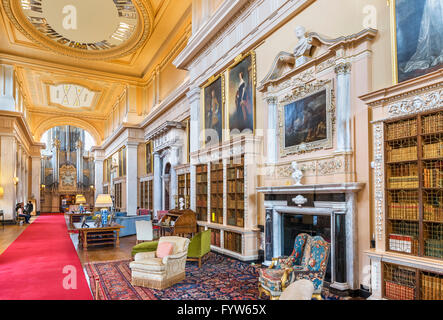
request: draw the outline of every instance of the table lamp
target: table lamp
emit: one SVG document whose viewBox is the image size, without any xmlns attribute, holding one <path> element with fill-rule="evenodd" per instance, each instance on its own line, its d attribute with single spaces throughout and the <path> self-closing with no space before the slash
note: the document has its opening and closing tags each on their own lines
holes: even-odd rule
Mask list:
<svg viewBox="0 0 443 320">
<path fill-rule="evenodd" d="M 84 211 L 83 203 L 84 204 L 86 203 L 86 199 L 84 195 L 80 194 L 79 194 L 77 195 L 76 196 L 76 204 L 79 205 L 79 211 L 80 213 L 84 213 L 85 209 Z"/>
<path fill-rule="evenodd" d="M 108 212 L 107 208 L 111 207 L 113 206 L 113 202 L 110 195 L 108 194 L 99 194 L 97 197 L 95 204 L 95 207 L 99 208 L 103 208 L 101 210 L 102 222 L 102 226 L 106 226 L 107 224 L 108 216 Z"/>
</svg>

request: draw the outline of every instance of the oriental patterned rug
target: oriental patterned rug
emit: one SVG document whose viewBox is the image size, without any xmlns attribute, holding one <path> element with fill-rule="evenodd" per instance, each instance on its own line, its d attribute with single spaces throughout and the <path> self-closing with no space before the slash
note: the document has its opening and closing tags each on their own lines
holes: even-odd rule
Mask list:
<svg viewBox="0 0 443 320">
<path fill-rule="evenodd" d="M 90 281 L 91 290 L 94 294 L 98 293 L 96 299 L 111 300 L 258 300 L 258 267 L 225 256 L 211 252 L 205 257 L 200 270 L 195 262 L 186 262 L 186 279 L 164 290 L 158 290 L 131 285 L 131 271 L 129 267 L 130 260 L 117 261 L 97 262 L 86 264 L 85 268 Z M 322 298 L 330 300 L 340 299 L 340 297 L 330 294 L 326 289 Z M 98 282 L 98 290 L 95 286 Z"/>
</svg>

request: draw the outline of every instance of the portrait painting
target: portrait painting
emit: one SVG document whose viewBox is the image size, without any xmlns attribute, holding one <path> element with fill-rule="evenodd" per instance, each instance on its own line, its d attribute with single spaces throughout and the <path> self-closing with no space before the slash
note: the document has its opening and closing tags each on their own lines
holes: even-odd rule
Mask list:
<svg viewBox="0 0 443 320">
<path fill-rule="evenodd" d="M 211 81 L 203 88 L 204 92 L 204 139 L 205 145 L 218 144 L 222 140 L 223 120 L 224 94 L 224 76 L 219 76 Z"/>
<path fill-rule="evenodd" d="M 255 55 L 252 51 L 244 57 L 241 61 L 236 63 L 228 69 L 228 92 L 227 96 L 228 104 L 229 129 L 230 135 L 240 134 L 241 133 L 251 133 L 254 131 L 255 93 Z"/>
<path fill-rule="evenodd" d="M 396 70 L 395 75 L 397 82 L 402 82 L 428 73 L 440 69 L 443 65 L 443 0 L 396 0 L 392 2 L 393 17 L 395 22 L 395 26 L 393 42 L 397 49 L 394 58 L 396 61 Z"/>
<path fill-rule="evenodd" d="M 283 146 L 284 149 L 304 149 L 309 150 L 311 146 L 319 146 L 321 142 L 327 142 L 330 138 L 330 116 L 328 112 L 328 93 L 327 89 L 323 89 L 298 100 L 287 104 L 283 106 L 282 114 L 284 118 L 283 125 L 283 133 L 284 137 Z M 305 146 L 302 148 L 299 146 Z"/>
</svg>

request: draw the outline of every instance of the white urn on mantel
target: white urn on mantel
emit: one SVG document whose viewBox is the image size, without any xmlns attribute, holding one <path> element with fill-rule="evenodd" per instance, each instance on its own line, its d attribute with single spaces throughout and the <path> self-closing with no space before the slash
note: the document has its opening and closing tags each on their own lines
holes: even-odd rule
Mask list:
<svg viewBox="0 0 443 320">
<path fill-rule="evenodd" d="M 291 166 L 293 170 L 292 177 L 294 181 L 294 185 L 297 186 L 301 186 L 301 180 L 303 177 L 303 173 L 300 169 L 297 162 L 295 161 L 294 160 L 291 164 Z"/>
</svg>

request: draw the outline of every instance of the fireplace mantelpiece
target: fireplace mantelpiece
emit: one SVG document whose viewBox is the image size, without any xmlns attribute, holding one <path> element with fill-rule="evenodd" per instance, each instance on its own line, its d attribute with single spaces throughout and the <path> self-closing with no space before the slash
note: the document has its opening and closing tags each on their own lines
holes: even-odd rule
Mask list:
<svg viewBox="0 0 443 320">
<path fill-rule="evenodd" d="M 363 189 L 365 183 L 335 183 L 331 184 L 326 184 L 272 187 L 260 187 L 256 190 L 265 195 L 265 199 L 264 203 L 266 210 L 265 239 L 265 264 L 269 264 L 273 257 L 277 257 L 282 255 L 281 234 L 283 220 L 282 219 L 283 214 L 320 215 L 327 215 L 331 217 L 331 262 L 332 272 L 331 286 L 340 290 L 355 290 L 359 288 L 358 273 L 357 228 L 357 222 L 356 193 Z M 326 201 L 311 201 L 305 205 L 299 206 L 292 203 L 292 199 L 299 195 L 315 196 L 321 194 L 331 195 L 331 199 Z M 337 244 L 336 231 L 337 221 L 343 221 L 345 225 L 345 252 L 341 252 L 340 248 Z M 335 265 L 335 260 L 338 255 L 344 255 L 346 262 L 346 268 L 340 272 Z M 333 196 L 338 195 L 338 201 Z"/>
</svg>

